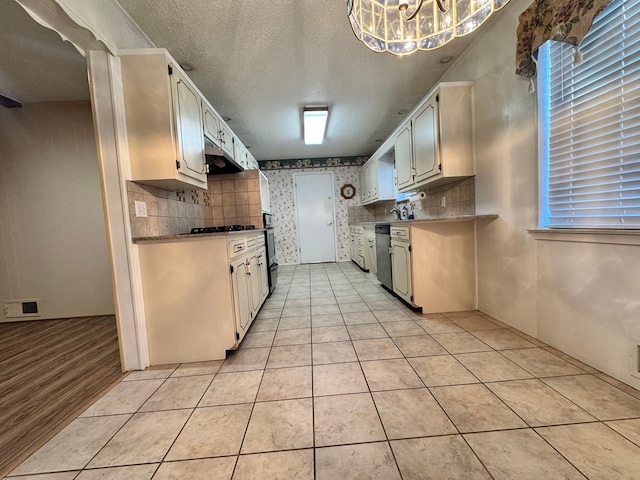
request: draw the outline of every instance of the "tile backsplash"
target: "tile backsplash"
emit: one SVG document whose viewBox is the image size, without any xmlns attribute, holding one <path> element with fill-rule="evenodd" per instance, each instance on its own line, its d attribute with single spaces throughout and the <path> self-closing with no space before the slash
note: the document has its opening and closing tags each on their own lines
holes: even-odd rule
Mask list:
<svg viewBox="0 0 640 480">
<path fill-rule="evenodd" d="M 426 189 L 420 189 L 427 194 L 425 199 L 412 203 L 407 200 L 398 202 L 392 201 L 381 202 L 373 205 L 350 207 L 348 212 L 350 224 L 367 222 L 390 221 L 396 220 L 395 213 L 389 213 L 397 204 L 400 208 L 404 205 L 413 210 L 415 219 L 433 219 L 464 215 L 475 215 L 475 177 L 466 179 Z M 442 197 L 445 197 L 445 207 L 442 207 Z"/>
<path fill-rule="evenodd" d="M 208 177 L 208 190 L 189 190 L 175 192 L 127 181 L 129 210 L 133 238 L 173 235 L 187 233 L 195 227 L 233 225 L 238 224 L 247 225 L 252 224 L 259 228 L 263 227 L 259 177 L 259 170 L 249 170 L 240 173 L 212 176 Z M 147 208 L 147 217 L 135 217 L 135 201 L 145 201 Z"/>
</svg>

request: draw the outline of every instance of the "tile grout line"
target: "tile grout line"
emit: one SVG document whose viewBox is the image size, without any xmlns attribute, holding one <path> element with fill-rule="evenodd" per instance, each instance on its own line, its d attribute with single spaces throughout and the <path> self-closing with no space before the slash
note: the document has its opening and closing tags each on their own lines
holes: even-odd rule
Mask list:
<svg viewBox="0 0 640 480">
<path fill-rule="evenodd" d="M 104 449 L 115 437 L 119 433 L 123 430 L 126 425 L 138 414 L 145 412 L 140 412 L 140 410 L 145 403 L 161 388 L 170 376 L 177 368 L 176 366 L 167 377 L 165 377 L 158 387 L 154 391 L 151 395 L 149 395 L 145 401 L 138 407 L 134 413 L 130 414 L 128 419 L 123 424 L 102 446 L 90 460 L 82 467 L 81 472 L 87 469 L 89 465 Z M 105 468 L 103 467 L 95 467 L 98 468 Z"/>
</svg>

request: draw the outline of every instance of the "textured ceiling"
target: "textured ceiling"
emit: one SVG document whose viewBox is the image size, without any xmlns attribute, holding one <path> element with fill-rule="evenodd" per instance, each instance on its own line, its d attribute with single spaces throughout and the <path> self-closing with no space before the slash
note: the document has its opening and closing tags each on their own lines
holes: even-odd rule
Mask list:
<svg viewBox="0 0 640 480">
<path fill-rule="evenodd" d="M 196 68 L 188 74 L 221 115 L 230 118 L 229 125 L 258 160 L 370 155 L 452 64 L 442 64 L 439 60 L 447 55 L 457 59 L 475 38 L 476 33 L 453 41 L 441 49 L 401 57 L 369 51 L 352 33 L 346 14 L 346 0 L 118 0 L 126 11 L 157 46 L 167 48 L 177 61 L 191 63 Z M 2 7 L 0 18 L 0 93 L 22 103 L 88 99 L 85 59 L 67 42 L 63 42 L 57 34 L 36 24 L 14 0 L 0 0 Z M 302 106 L 312 104 L 325 104 L 331 107 L 325 142 L 319 146 L 304 146 L 301 123 Z M 490 21 L 480 29 L 490 28 Z"/>
<path fill-rule="evenodd" d="M 85 58 L 68 42 L 63 41 L 58 34 L 36 23 L 19 4 L 11 0 L 0 0 L 0 94 L 23 103 L 38 103 L 42 102 L 88 100 L 89 96 L 86 63 Z"/>
<path fill-rule="evenodd" d="M 363 155 L 372 154 L 380 144 L 376 139 L 385 139 L 404 116 L 397 112 L 412 109 L 450 66 L 439 62 L 447 54 L 457 58 L 473 39 L 475 34 L 455 40 L 443 48 L 432 52 L 420 52 L 401 58 L 385 53 L 373 53 L 354 37 L 346 15 L 346 0 L 119 0 L 119 2 L 158 47 L 167 48 L 177 61 L 191 63 L 196 68 L 188 74 L 222 116 L 230 117 L 229 125 L 258 160 Z M 309 104 L 327 104 L 331 108 L 325 142 L 320 146 L 305 146 L 302 139 L 301 118 L 302 107 Z"/>
</svg>

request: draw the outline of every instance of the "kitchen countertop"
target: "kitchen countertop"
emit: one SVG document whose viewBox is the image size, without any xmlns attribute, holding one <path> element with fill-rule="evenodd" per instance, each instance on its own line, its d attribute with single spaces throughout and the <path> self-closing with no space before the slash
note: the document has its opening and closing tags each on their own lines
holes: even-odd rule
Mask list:
<svg viewBox="0 0 640 480">
<path fill-rule="evenodd" d="M 425 219 L 419 219 L 395 221 L 386 221 L 364 222 L 349 224 L 349 226 L 373 226 L 381 224 L 387 224 L 395 226 L 404 225 L 417 225 L 435 223 L 452 222 L 471 221 L 485 219 L 493 219 L 498 218 L 498 214 L 491 214 L 487 215 L 469 215 L 453 216 L 441 218 Z"/>
<path fill-rule="evenodd" d="M 265 233 L 265 229 L 261 228 L 257 228 L 252 230 L 241 230 L 225 232 L 190 234 L 181 234 L 157 236 L 142 237 L 132 238 L 133 243 L 143 243 L 155 241 L 165 241 L 186 240 L 207 237 L 223 236 L 246 235 L 261 233 Z"/>
</svg>

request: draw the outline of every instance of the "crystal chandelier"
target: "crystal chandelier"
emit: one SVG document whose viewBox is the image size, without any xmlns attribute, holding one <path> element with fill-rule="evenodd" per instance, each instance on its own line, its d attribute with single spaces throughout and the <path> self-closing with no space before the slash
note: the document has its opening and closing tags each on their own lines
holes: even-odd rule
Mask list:
<svg viewBox="0 0 640 480">
<path fill-rule="evenodd" d="M 506 5 L 510 0 L 348 0 L 348 16 L 353 30 L 357 38 L 374 51 L 381 52 L 387 51 L 397 55 L 405 55 L 420 50 L 429 50 L 441 47 L 456 37 L 468 34 L 476 29 L 495 11 Z"/>
</svg>

